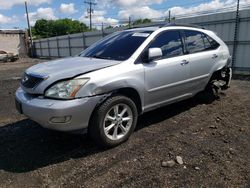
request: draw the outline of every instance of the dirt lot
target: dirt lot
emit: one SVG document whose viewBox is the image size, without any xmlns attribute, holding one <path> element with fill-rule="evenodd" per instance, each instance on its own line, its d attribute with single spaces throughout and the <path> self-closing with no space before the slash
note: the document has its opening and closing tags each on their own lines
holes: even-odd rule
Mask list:
<svg viewBox="0 0 250 188">
<path fill-rule="evenodd" d="M 250 187 L 250 83 L 249 78 L 233 80 L 231 89 L 220 95 L 220 100 L 215 100 L 208 104 L 201 103 L 198 97 L 148 113 L 140 117 L 137 129 L 128 142 L 118 147 L 108 150 L 99 149 L 85 136 L 54 132 L 40 128 L 38 124 L 18 114 L 14 107 L 14 93 L 19 84 L 17 78 L 25 68 L 37 62 L 37 60 L 28 63 L 0 64 L 0 187 L 133 187 Z M 176 160 L 176 156 L 181 156 L 185 164 L 176 164 L 172 167 L 162 167 L 162 161 Z"/>
</svg>

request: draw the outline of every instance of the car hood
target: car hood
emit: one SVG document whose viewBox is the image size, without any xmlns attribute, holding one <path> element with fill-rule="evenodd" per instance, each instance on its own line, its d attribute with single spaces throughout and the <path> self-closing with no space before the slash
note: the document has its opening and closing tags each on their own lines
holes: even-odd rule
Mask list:
<svg viewBox="0 0 250 188">
<path fill-rule="evenodd" d="M 33 66 L 29 68 L 25 71 L 26 74 L 44 78 L 44 82 L 43 80 L 37 87 L 30 89 L 26 88 L 22 86 L 23 89 L 27 92 L 33 94 L 43 94 L 46 88 L 55 82 L 61 80 L 74 77 L 83 74 L 111 66 L 117 65 L 118 64 L 122 62 L 120 61 L 108 60 L 92 58 L 80 57 L 74 57 L 70 58 L 66 58 L 52 61 L 38 64 Z"/>
</svg>

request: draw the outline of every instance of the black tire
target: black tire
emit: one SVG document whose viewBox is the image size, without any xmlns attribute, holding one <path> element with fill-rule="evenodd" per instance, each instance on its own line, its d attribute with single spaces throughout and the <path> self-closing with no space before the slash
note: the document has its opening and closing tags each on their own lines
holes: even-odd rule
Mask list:
<svg viewBox="0 0 250 188">
<path fill-rule="evenodd" d="M 129 98 L 125 96 L 121 95 L 115 95 L 117 96 L 112 96 L 105 101 L 99 106 L 94 111 L 89 124 L 88 133 L 91 139 L 99 145 L 99 146 L 104 147 L 111 148 L 109 147 L 114 147 L 126 141 L 130 136 L 133 132 L 135 128 L 137 123 L 138 115 L 137 108 L 134 102 Z M 110 110 L 113 107 L 119 104 L 124 104 L 126 105 L 130 108 L 133 115 L 132 125 L 130 127 L 129 131 L 121 139 L 117 140 L 112 140 L 106 136 L 105 132 L 104 131 L 104 120 L 106 115 Z"/>
</svg>

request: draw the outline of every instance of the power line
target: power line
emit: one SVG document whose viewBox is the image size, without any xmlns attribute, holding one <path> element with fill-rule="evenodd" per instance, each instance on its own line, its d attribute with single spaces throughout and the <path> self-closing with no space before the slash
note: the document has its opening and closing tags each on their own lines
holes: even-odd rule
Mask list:
<svg viewBox="0 0 250 188">
<path fill-rule="evenodd" d="M 92 30 L 92 15 L 94 12 L 93 7 L 92 9 L 93 5 L 97 5 L 97 3 L 93 2 L 91 1 L 93 0 L 87 0 L 83 2 L 88 5 L 89 5 L 89 9 L 87 9 L 88 15 L 89 13 L 90 25 L 90 30 Z"/>
</svg>

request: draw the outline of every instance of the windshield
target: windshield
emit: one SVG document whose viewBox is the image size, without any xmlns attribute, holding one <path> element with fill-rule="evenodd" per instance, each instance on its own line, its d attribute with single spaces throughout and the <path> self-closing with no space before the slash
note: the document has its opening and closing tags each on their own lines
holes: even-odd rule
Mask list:
<svg viewBox="0 0 250 188">
<path fill-rule="evenodd" d="M 152 32 L 150 31 L 125 31 L 121 32 L 118 32 L 106 37 L 102 40 L 96 43 L 88 48 L 79 55 L 83 57 L 88 57 L 104 59 L 117 60 L 121 61 L 126 60 L 131 56 L 146 39 Z"/>
</svg>

